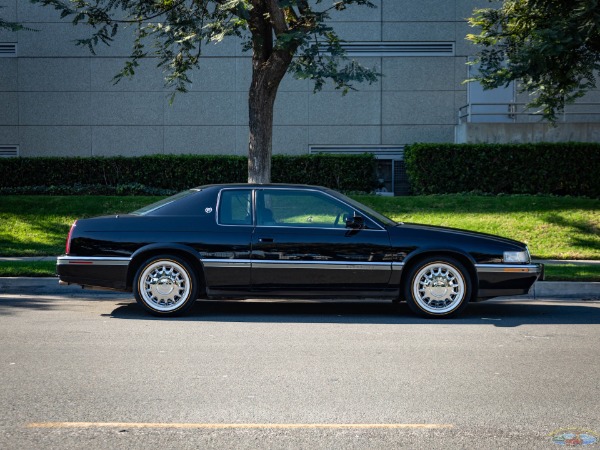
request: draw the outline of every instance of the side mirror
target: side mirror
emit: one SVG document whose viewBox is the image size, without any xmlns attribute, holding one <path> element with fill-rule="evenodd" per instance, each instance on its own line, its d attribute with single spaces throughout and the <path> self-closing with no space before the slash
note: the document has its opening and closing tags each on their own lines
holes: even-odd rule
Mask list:
<svg viewBox="0 0 600 450">
<path fill-rule="evenodd" d="M 355 215 L 355 216 L 346 220 L 346 228 L 355 229 L 360 229 L 364 228 L 364 217 L 360 216 Z"/>
</svg>

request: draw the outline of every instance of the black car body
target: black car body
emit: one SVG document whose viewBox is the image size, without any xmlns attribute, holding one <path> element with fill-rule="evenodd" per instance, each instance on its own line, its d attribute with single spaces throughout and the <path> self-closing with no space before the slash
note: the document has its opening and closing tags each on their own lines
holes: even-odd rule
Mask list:
<svg viewBox="0 0 600 450">
<path fill-rule="evenodd" d="M 497 296 L 525 294 L 544 271 L 540 264 L 531 264 L 526 244 L 500 237 L 453 229 L 395 222 L 341 194 L 327 188 L 298 185 L 261 185 L 240 184 L 204 186 L 184 192 L 130 214 L 78 220 L 69 232 L 66 255 L 57 259 L 57 271 L 62 283 L 133 291 L 138 302 L 152 314 L 173 315 L 187 310 L 197 298 L 301 297 L 388 297 L 395 300 L 404 299 L 415 312 L 427 316 L 449 316 L 459 313 L 469 301 Z"/>
</svg>

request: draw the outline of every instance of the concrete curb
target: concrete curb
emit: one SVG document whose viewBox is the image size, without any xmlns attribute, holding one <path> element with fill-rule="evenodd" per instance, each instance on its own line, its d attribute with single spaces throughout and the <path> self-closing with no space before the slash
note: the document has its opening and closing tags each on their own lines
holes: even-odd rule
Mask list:
<svg viewBox="0 0 600 450">
<path fill-rule="evenodd" d="M 600 282 L 571 282 L 549 281 L 537 281 L 534 285 L 528 297 L 539 298 L 561 298 L 576 297 L 588 299 L 592 298 L 600 300 Z"/>
<path fill-rule="evenodd" d="M 535 283 L 529 294 L 521 296 L 515 296 L 510 298 L 523 299 L 566 299 L 589 300 L 600 300 L 600 282 L 560 282 L 540 281 Z M 58 287 L 58 277 L 0 277 L 0 293 L 4 291 L 28 289 L 37 293 L 52 289 L 58 288 L 66 292 L 82 289 L 75 285 Z"/>
<path fill-rule="evenodd" d="M 600 260 L 551 260 L 533 259 L 532 262 L 535 263 L 541 263 L 545 265 L 561 265 L 565 264 L 580 265 L 600 265 Z"/>
<path fill-rule="evenodd" d="M 0 289 L 5 288 L 24 288 L 29 287 L 34 288 L 38 288 L 51 285 L 58 285 L 58 277 L 0 277 Z"/>
<path fill-rule="evenodd" d="M 49 261 L 56 261 L 57 257 L 55 256 L 37 256 L 33 257 L 0 257 L 0 262 L 17 262 L 22 261 L 26 262 Z"/>
</svg>

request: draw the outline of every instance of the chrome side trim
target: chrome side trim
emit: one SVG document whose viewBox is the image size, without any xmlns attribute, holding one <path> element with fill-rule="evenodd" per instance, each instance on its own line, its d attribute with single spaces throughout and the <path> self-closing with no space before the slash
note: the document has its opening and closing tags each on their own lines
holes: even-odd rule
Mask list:
<svg viewBox="0 0 600 450">
<path fill-rule="evenodd" d="M 65 256 L 61 256 L 57 258 L 57 265 L 87 265 L 102 266 L 106 265 L 113 266 L 128 266 L 132 258 L 128 257 L 85 257 Z"/>
<path fill-rule="evenodd" d="M 239 259 L 202 259 L 203 267 L 212 268 L 234 268 L 232 267 L 247 268 L 251 267 L 263 269 L 272 268 L 301 269 L 331 269 L 338 270 L 342 269 L 363 270 L 391 270 L 396 263 L 397 267 L 397 271 L 404 263 L 378 262 L 356 262 L 334 261 L 311 261 L 289 260 L 261 260 Z"/>
<path fill-rule="evenodd" d="M 403 270 L 403 266 L 406 264 L 403 262 L 392 262 L 392 270 L 396 271 L 400 271 Z"/>
<path fill-rule="evenodd" d="M 357 262 L 335 261 L 310 261 L 288 260 L 261 260 L 239 259 L 202 259 L 203 265 L 208 268 L 230 268 L 234 267 L 247 268 L 251 267 L 262 268 L 280 268 L 284 266 L 287 268 L 351 269 L 368 270 L 400 270 L 405 263 L 391 262 Z M 57 265 L 100 265 L 123 266 L 128 266 L 132 258 L 126 257 L 84 257 L 62 256 L 57 258 Z"/>
<path fill-rule="evenodd" d="M 248 259 L 201 259 L 202 263 L 205 268 L 250 268 L 252 260 Z"/>
<path fill-rule="evenodd" d="M 529 265 L 507 264 L 475 264 L 475 267 L 478 273 L 541 273 L 542 269 L 542 265 Z"/>
<path fill-rule="evenodd" d="M 355 262 L 333 261 L 301 261 L 293 260 L 289 261 L 285 260 L 279 260 L 257 261 L 256 260 L 252 262 L 252 268 L 258 268 L 262 269 L 273 268 L 282 268 L 282 266 L 288 269 L 309 269 L 332 270 L 348 269 L 351 270 L 391 270 L 391 262 Z"/>
</svg>

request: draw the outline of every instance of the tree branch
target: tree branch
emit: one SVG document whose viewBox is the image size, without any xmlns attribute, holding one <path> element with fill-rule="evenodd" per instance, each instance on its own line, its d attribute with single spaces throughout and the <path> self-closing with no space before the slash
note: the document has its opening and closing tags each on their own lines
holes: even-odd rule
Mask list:
<svg viewBox="0 0 600 450">
<path fill-rule="evenodd" d="M 250 11 L 250 16 L 248 22 L 250 31 L 252 35 L 253 51 L 253 64 L 261 63 L 262 64 L 267 62 L 273 50 L 273 40 L 271 23 L 267 20 L 266 15 L 269 12 L 264 9 L 264 1 L 260 0 L 252 0 L 253 7 Z"/>
<path fill-rule="evenodd" d="M 307 0 L 299 0 L 297 3 L 300 13 L 304 16 L 306 16 L 311 12 L 310 7 Z"/>
<path fill-rule="evenodd" d="M 280 8 L 278 0 L 266 0 L 267 6 L 269 13 L 272 25 L 276 35 L 278 36 L 285 33 L 289 31 L 285 16 L 284 11 Z"/>
</svg>

